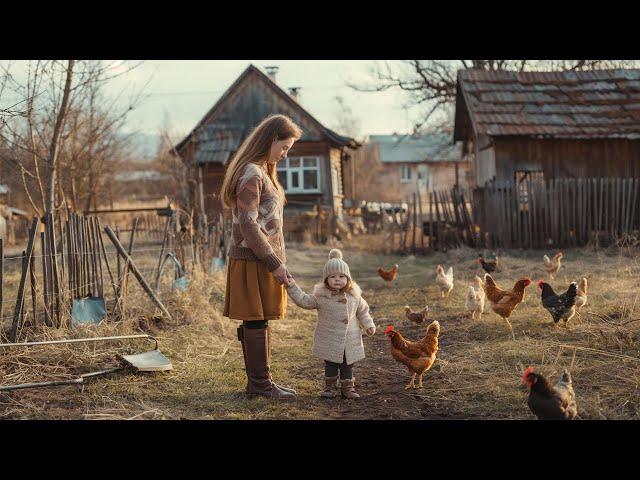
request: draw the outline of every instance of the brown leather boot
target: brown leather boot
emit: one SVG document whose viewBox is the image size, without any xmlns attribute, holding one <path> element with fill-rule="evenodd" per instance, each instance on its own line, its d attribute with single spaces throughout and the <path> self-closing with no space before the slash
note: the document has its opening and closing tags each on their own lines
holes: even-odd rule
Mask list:
<svg viewBox="0 0 640 480">
<path fill-rule="evenodd" d="M 295 394 L 280 388 L 272 382 L 270 372 L 270 366 L 268 362 L 268 342 L 266 328 L 258 329 L 242 328 L 242 332 L 245 360 L 245 365 L 248 379 L 247 394 L 251 396 L 258 395 L 273 399 L 290 400 L 297 398 Z"/>
<path fill-rule="evenodd" d="M 320 392 L 320 396 L 324 398 L 335 398 L 337 395 L 337 381 L 338 377 L 337 375 L 333 377 L 324 377 L 325 385 L 324 389 Z"/>
<path fill-rule="evenodd" d="M 268 347 L 267 354 L 267 362 L 270 367 L 271 361 L 271 330 L 269 326 L 267 326 L 267 343 Z M 283 390 L 296 394 L 296 393 L 295 389 L 289 387 L 283 386 L 274 382 L 273 382 L 277 387 Z"/>
<path fill-rule="evenodd" d="M 348 379 L 340 380 L 341 386 L 341 394 L 343 398 L 350 399 L 357 399 L 361 397 L 355 390 L 355 378 Z"/>
</svg>

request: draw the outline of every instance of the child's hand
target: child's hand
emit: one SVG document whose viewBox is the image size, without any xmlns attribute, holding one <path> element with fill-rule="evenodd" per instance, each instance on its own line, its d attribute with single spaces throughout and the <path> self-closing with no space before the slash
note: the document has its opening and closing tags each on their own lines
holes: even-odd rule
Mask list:
<svg viewBox="0 0 640 480">
<path fill-rule="evenodd" d="M 366 332 L 368 336 L 370 336 L 374 335 L 376 331 L 376 327 L 374 326 L 366 329 Z"/>
</svg>

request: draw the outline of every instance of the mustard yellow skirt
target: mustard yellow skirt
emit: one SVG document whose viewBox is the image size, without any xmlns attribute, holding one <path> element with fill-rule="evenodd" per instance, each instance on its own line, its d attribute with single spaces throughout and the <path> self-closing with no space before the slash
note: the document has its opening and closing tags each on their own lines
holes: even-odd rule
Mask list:
<svg viewBox="0 0 640 480">
<path fill-rule="evenodd" d="M 231 319 L 248 321 L 255 320 L 271 320 L 284 318 L 287 306 L 287 295 L 285 286 L 278 283 L 273 275 L 262 262 L 229 258 L 227 264 L 225 303 L 223 315 Z"/>
</svg>

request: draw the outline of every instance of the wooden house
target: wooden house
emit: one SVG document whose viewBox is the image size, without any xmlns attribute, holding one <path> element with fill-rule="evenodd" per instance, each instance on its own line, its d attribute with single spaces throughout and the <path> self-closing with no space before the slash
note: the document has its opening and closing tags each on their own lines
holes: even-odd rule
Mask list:
<svg viewBox="0 0 640 480">
<path fill-rule="evenodd" d="M 342 215 L 344 199 L 354 197 L 354 178 L 355 174 L 354 151 L 361 145 L 353 139 L 339 134 L 319 123 L 298 101 L 297 89 L 292 89 L 287 93 L 275 82 L 275 67 L 267 75 L 251 64 L 237 79 L 190 132 L 174 149 L 189 168 L 194 203 L 206 212 L 208 218 L 216 217 L 223 210 L 219 197 L 227 163 L 243 141 L 257 124 L 270 114 L 285 114 L 301 127 L 305 135 L 294 144 L 287 158 L 278 164 L 278 177 L 285 190 L 288 204 L 285 208 L 285 215 L 295 212 L 310 210 L 318 203 L 332 211 L 339 219 Z"/>
<path fill-rule="evenodd" d="M 472 187 L 481 187 L 492 180 L 518 182 L 528 178 L 544 179 L 588 177 L 640 177 L 640 69 L 620 69 L 615 70 L 550 72 L 529 72 L 465 70 L 458 71 L 455 116 L 454 141 L 463 141 L 463 154 L 470 157 Z"/>
</svg>

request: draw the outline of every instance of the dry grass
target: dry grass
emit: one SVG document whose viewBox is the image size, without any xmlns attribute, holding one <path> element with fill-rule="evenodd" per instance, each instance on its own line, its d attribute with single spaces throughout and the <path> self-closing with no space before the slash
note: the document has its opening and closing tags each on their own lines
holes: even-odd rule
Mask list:
<svg viewBox="0 0 640 480">
<path fill-rule="evenodd" d="M 404 391 L 409 373 L 389 356 L 387 342 L 381 332 L 364 340 L 367 358 L 354 367 L 361 401 L 323 400 L 318 398 L 323 362 L 309 356 L 316 313 L 290 305 L 287 319 L 272 323 L 274 337 L 272 371 L 277 382 L 297 388 L 299 400 L 288 404 L 244 397 L 245 380 L 241 350 L 235 336 L 236 323 L 220 316 L 225 291 L 223 274 L 196 274 L 187 292 L 166 293 L 164 298 L 174 320 L 161 321 L 148 300 L 136 293 L 128 304 L 128 320 L 120 324 L 109 323 L 83 331 L 39 331 L 33 338 L 120 334 L 145 331 L 159 338 L 161 350 L 173 361 L 173 371 L 150 374 L 117 373 L 88 383 L 83 387 L 71 386 L 0 393 L 0 418 L 174 419 L 185 418 L 214 419 L 316 419 L 333 418 L 390 419 L 452 418 L 463 419 L 533 419 L 526 405 L 527 391 L 518 378 L 527 365 L 555 380 L 565 367 L 572 371 L 581 419 L 636 419 L 640 414 L 640 356 L 638 350 L 640 322 L 628 322 L 640 317 L 637 282 L 640 277 L 640 260 L 633 252 L 566 250 L 564 266 L 551 285 L 564 290 L 570 281 L 586 276 L 589 280 L 589 302 L 567 328 L 551 326 L 551 316 L 542 308 L 535 284 L 528 288 L 526 298 L 511 317 L 516 337 L 515 343 L 501 320 L 489 310 L 476 322 L 464 312 L 464 290 L 478 270 L 476 250 L 462 249 L 420 257 L 385 255 L 383 239 L 360 237 L 342 250 L 380 328 L 391 322 L 408 338 L 418 339 L 425 329 L 405 321 L 401 306 L 429 304 L 431 317 L 442 324 L 441 347 L 435 366 L 426 374 L 424 389 Z M 115 355 L 149 348 L 142 341 L 95 345 L 80 345 L 13 350 L 0 355 L 1 384 L 74 377 L 78 374 L 115 365 Z M 543 278 L 542 257 L 544 252 L 500 251 L 500 271 L 493 276 L 500 286 L 510 287 L 519 277 Z M 288 267 L 307 292 L 318 279 L 330 246 L 290 246 Z M 449 298 L 440 299 L 433 279 L 436 264 L 454 265 L 455 286 Z M 399 263 L 397 286 L 387 288 L 375 272 L 380 265 L 386 267 Z"/>
</svg>

